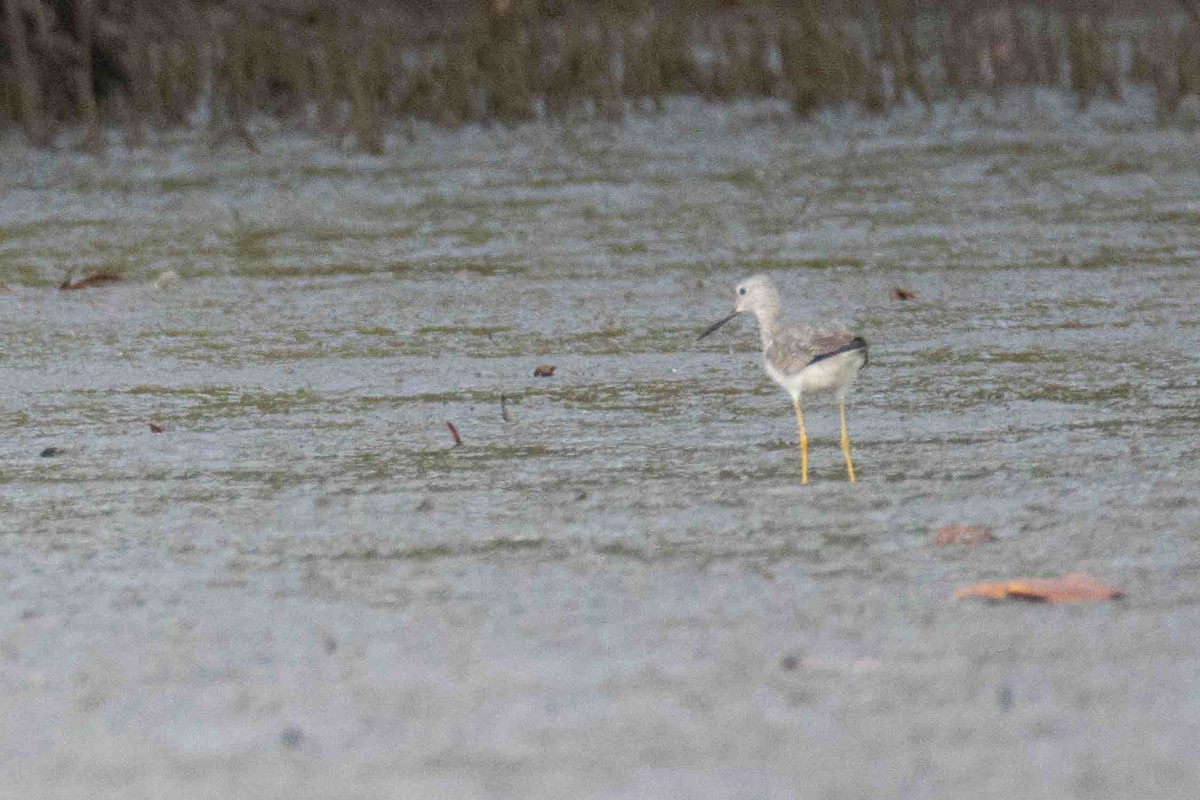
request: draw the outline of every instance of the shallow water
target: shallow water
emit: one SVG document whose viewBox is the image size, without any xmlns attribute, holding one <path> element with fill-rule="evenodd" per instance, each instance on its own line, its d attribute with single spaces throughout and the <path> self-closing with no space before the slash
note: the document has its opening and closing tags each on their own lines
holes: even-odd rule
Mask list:
<svg viewBox="0 0 1200 800">
<path fill-rule="evenodd" d="M 0 297 L 0 513 L 3 634 L 0 638 L 0 771 L 26 796 L 524 796 L 987 796 L 1190 797 L 1200 775 L 1193 748 L 1200 732 L 1197 455 L 1200 219 L 1200 137 L 1145 128 L 1113 108 L 1080 120 L 1050 94 L 991 115 L 900 116 L 872 125 L 832 117 L 801 126 L 766 108 L 709 109 L 679 103 L 667 117 L 608 127 L 424 131 L 383 158 L 349 156 L 290 139 L 261 156 L 211 152 L 187 139 L 105 161 L 33 153 L 3 141 L 0 274 L 14 294 Z M 833 407 L 810 408 L 812 484 L 801 487 L 789 399 L 760 372 L 752 321 L 740 320 L 698 344 L 695 335 L 729 308 L 736 279 L 768 271 L 798 312 L 846 315 L 873 346 L 848 413 L 860 483 L 844 483 Z M 1084 607 L 980 604 L 949 599 L 967 582 L 1083 570 L 1126 591 L 1122 602 Z M 989 524 L 1000 540 L 980 547 L 934 548 L 932 532 L 945 523 Z M 66 294 L 53 288 L 68 272 L 123 271 L 121 285 Z"/>
</svg>

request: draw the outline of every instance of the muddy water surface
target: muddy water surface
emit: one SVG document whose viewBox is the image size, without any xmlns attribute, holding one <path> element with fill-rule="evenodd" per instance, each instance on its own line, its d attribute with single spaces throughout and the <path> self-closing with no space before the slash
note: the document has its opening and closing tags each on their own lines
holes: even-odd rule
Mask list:
<svg viewBox="0 0 1200 800">
<path fill-rule="evenodd" d="M 682 796 L 970 796 L 1189 797 L 1200 778 L 1198 522 L 1200 139 L 1188 132 L 1149 130 L 1114 111 L 1079 120 L 1048 96 L 1001 114 L 798 125 L 769 109 L 677 107 L 666 117 L 610 128 L 425 131 L 376 160 L 287 139 L 262 157 L 210 151 L 187 139 L 106 160 L 32 153 L 7 140 L 0 219 L 0 330 L 0 615 L 0 770 L 28 796 L 220 796 L 235 788 L 261 797 Z M 812 484 L 801 488 L 789 399 L 760 372 L 752 321 L 743 319 L 698 344 L 696 334 L 730 307 L 734 281 L 754 271 L 771 273 L 798 314 L 842 314 L 872 343 L 872 360 L 852 395 L 850 422 L 860 483 L 844 483 L 833 407 L 810 409 Z M 989 605 L 950 600 L 954 588 L 974 581 L 1082 570 L 1126 590 L 1124 601 L 1094 606 Z M 999 541 L 971 548 L 934 548 L 933 531 L 947 522 L 991 525 Z M 64 294 L 53 287 L 70 272 L 121 271 L 121 285 Z"/>
</svg>

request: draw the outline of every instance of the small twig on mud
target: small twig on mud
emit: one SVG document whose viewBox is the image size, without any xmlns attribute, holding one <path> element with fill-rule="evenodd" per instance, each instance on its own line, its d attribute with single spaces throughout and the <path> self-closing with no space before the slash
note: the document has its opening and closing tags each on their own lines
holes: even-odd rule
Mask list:
<svg viewBox="0 0 1200 800">
<path fill-rule="evenodd" d="M 232 126 L 233 134 L 252 152 L 256 154 L 260 153 L 260 149 L 255 139 L 246 126 L 240 122 L 235 122 Z"/>
<path fill-rule="evenodd" d="M 447 421 L 446 425 L 453 438 L 455 447 L 462 445 L 462 440 L 456 428 L 453 423 Z"/>
<path fill-rule="evenodd" d="M 66 291 L 76 290 L 108 284 L 121 281 L 122 279 L 120 275 L 109 273 L 95 273 L 75 282 L 69 277 L 60 284 L 59 289 Z"/>
<path fill-rule="evenodd" d="M 500 400 L 502 421 L 506 422 L 510 422 L 510 416 L 507 409 L 507 399 L 506 395 L 502 394 Z"/>
</svg>

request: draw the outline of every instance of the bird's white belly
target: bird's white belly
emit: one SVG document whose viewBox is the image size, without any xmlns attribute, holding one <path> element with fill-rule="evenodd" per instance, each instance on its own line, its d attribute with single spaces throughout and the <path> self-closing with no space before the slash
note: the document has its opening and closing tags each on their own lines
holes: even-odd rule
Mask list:
<svg viewBox="0 0 1200 800">
<path fill-rule="evenodd" d="M 824 393 L 843 389 L 853 381 L 864 362 L 864 358 L 861 351 L 849 351 L 817 362 L 805 367 L 797 373 L 787 374 L 776 368 L 764 357 L 764 368 L 768 375 L 789 393 L 796 394 Z"/>
</svg>

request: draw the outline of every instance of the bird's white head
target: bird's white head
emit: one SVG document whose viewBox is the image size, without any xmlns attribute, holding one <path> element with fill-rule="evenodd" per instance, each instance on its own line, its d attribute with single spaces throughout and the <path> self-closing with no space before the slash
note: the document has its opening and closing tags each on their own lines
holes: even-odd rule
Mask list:
<svg viewBox="0 0 1200 800">
<path fill-rule="evenodd" d="M 747 312 L 755 314 L 762 330 L 766 331 L 774 322 L 779 312 L 780 302 L 778 293 L 772 281 L 766 275 L 755 275 L 740 282 L 736 288 L 736 304 L 732 313 L 712 325 L 700 335 L 701 339 L 709 335 L 740 314 Z"/>
<path fill-rule="evenodd" d="M 752 312 L 761 318 L 774 316 L 778 313 L 780 306 L 780 301 L 778 292 L 772 281 L 766 275 L 755 275 L 740 282 L 736 288 L 736 298 L 735 313 Z"/>
</svg>

